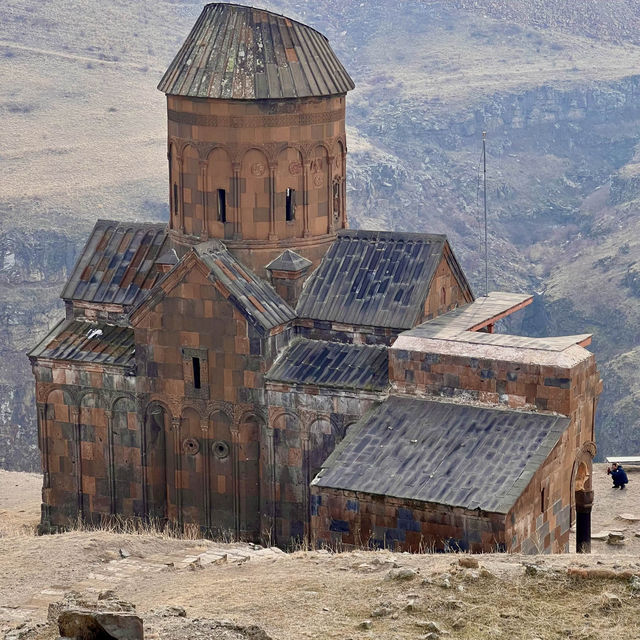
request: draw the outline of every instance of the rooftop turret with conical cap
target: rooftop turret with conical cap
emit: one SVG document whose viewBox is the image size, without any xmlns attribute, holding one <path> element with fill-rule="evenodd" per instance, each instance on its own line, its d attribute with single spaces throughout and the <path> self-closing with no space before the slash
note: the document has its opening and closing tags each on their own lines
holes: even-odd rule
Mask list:
<svg viewBox="0 0 640 640">
<path fill-rule="evenodd" d="M 335 237 L 336 230 L 347 226 L 345 187 L 346 161 L 345 94 L 355 86 L 324 36 L 311 27 L 266 10 L 226 3 L 206 4 L 193 29 L 157 87 L 167 95 L 168 114 L 171 229 L 176 242 L 195 243 L 215 236 L 249 265 L 262 274 L 265 265 L 288 248 L 317 263 Z"/>
</svg>

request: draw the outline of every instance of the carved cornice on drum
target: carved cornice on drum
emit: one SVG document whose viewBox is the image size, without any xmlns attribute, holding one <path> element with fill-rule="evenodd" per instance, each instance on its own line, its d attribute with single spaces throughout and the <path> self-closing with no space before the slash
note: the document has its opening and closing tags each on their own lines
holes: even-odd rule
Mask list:
<svg viewBox="0 0 640 640">
<path fill-rule="evenodd" d="M 344 109 L 339 109 L 327 112 L 311 113 L 300 113 L 246 116 L 229 116 L 200 114 L 169 109 L 168 114 L 169 122 L 201 127 L 228 128 L 254 128 L 277 127 L 306 126 L 338 122 L 344 120 Z"/>
</svg>

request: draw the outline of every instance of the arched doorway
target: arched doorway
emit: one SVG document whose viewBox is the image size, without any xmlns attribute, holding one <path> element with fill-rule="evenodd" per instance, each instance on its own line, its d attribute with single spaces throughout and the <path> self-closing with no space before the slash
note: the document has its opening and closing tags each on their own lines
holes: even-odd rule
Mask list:
<svg viewBox="0 0 640 640">
<path fill-rule="evenodd" d="M 144 493 L 145 510 L 147 518 L 153 522 L 163 524 L 168 519 L 167 488 L 167 453 L 166 442 L 169 431 L 169 417 L 165 408 L 157 403 L 152 403 L 147 411 L 145 425 L 143 447 Z"/>
<path fill-rule="evenodd" d="M 576 553 L 591 553 L 591 514 L 594 497 L 594 492 L 592 488 L 592 460 L 596 453 L 595 444 L 586 442 L 575 461 L 572 481 L 575 504 L 576 524 Z"/>
</svg>

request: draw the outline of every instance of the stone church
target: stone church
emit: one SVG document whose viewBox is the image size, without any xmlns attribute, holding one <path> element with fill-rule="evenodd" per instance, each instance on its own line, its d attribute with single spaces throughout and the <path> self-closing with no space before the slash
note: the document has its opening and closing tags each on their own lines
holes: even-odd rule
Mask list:
<svg viewBox="0 0 640 640">
<path fill-rule="evenodd" d="M 496 322 L 532 302 L 528 295 L 496 293 L 476 298 L 445 235 L 348 230 L 345 185 L 346 170 L 345 101 L 354 84 L 323 35 L 301 23 L 262 9 L 219 3 L 207 5 L 158 86 L 167 98 L 170 220 L 165 224 L 98 220 L 63 291 L 66 317 L 29 353 L 36 381 L 39 440 L 44 474 L 41 530 L 57 532 L 82 520 L 95 525 L 120 516 L 285 546 L 298 540 L 344 548 L 360 545 L 417 551 L 428 549 L 566 551 L 574 522 L 579 550 L 588 550 L 595 407 L 602 385 L 586 335 L 541 339 L 495 334 Z"/>
</svg>

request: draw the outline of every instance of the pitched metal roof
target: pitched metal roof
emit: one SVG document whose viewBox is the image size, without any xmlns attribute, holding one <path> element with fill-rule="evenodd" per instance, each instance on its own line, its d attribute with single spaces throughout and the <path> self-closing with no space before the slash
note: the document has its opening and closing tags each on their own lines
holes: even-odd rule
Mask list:
<svg viewBox="0 0 640 640">
<path fill-rule="evenodd" d="M 287 248 L 285 251 L 264 267 L 266 270 L 294 272 L 303 270 L 312 265 L 311 261 L 296 253 Z"/>
<path fill-rule="evenodd" d="M 346 344 L 312 340 L 300 338 L 294 341 L 279 357 L 266 376 L 267 380 L 298 384 L 376 391 L 383 391 L 388 385 L 388 359 L 386 347 Z"/>
<path fill-rule="evenodd" d="M 167 228 L 165 223 L 128 223 L 106 220 L 98 220 L 87 242 L 61 295 L 62 299 L 108 304 L 133 305 L 153 287 L 160 274 L 155 267 L 155 262 L 167 238 Z"/>
<path fill-rule="evenodd" d="M 296 317 L 295 311 L 276 292 L 268 283 L 257 276 L 233 257 L 222 243 L 213 240 L 208 242 L 197 245 L 194 249 L 201 260 L 211 270 L 210 279 L 219 281 L 229 293 L 229 299 L 237 305 L 244 313 L 246 317 L 267 330 L 287 323 Z"/>
<path fill-rule="evenodd" d="M 132 367 L 135 363 L 135 354 L 134 331 L 130 328 L 101 323 L 88 322 L 71 319 L 64 319 L 29 353 L 30 357 L 47 359 Z"/>
<path fill-rule="evenodd" d="M 306 283 L 297 306 L 297 312 L 300 317 L 348 324 L 407 329 L 413 327 L 422 316 L 424 304 L 432 278 L 442 257 L 447 237 L 438 235 L 355 230 L 341 231 L 319 266 Z"/>
<path fill-rule="evenodd" d="M 308 26 L 267 10 L 225 3 L 215 3 L 206 5 L 191 32 L 157 87 L 166 94 L 206 98 L 235 99 L 268 99 L 295 98 L 343 94 L 352 89 L 355 85 L 331 48 L 326 37 Z"/>
<path fill-rule="evenodd" d="M 494 409 L 405 397 L 393 396 L 372 410 L 358 423 L 351 427 L 346 437 L 327 460 L 312 485 L 395 497 L 499 513 L 507 513 L 551 451 L 570 422 L 568 418 L 546 414 Z"/>
</svg>

